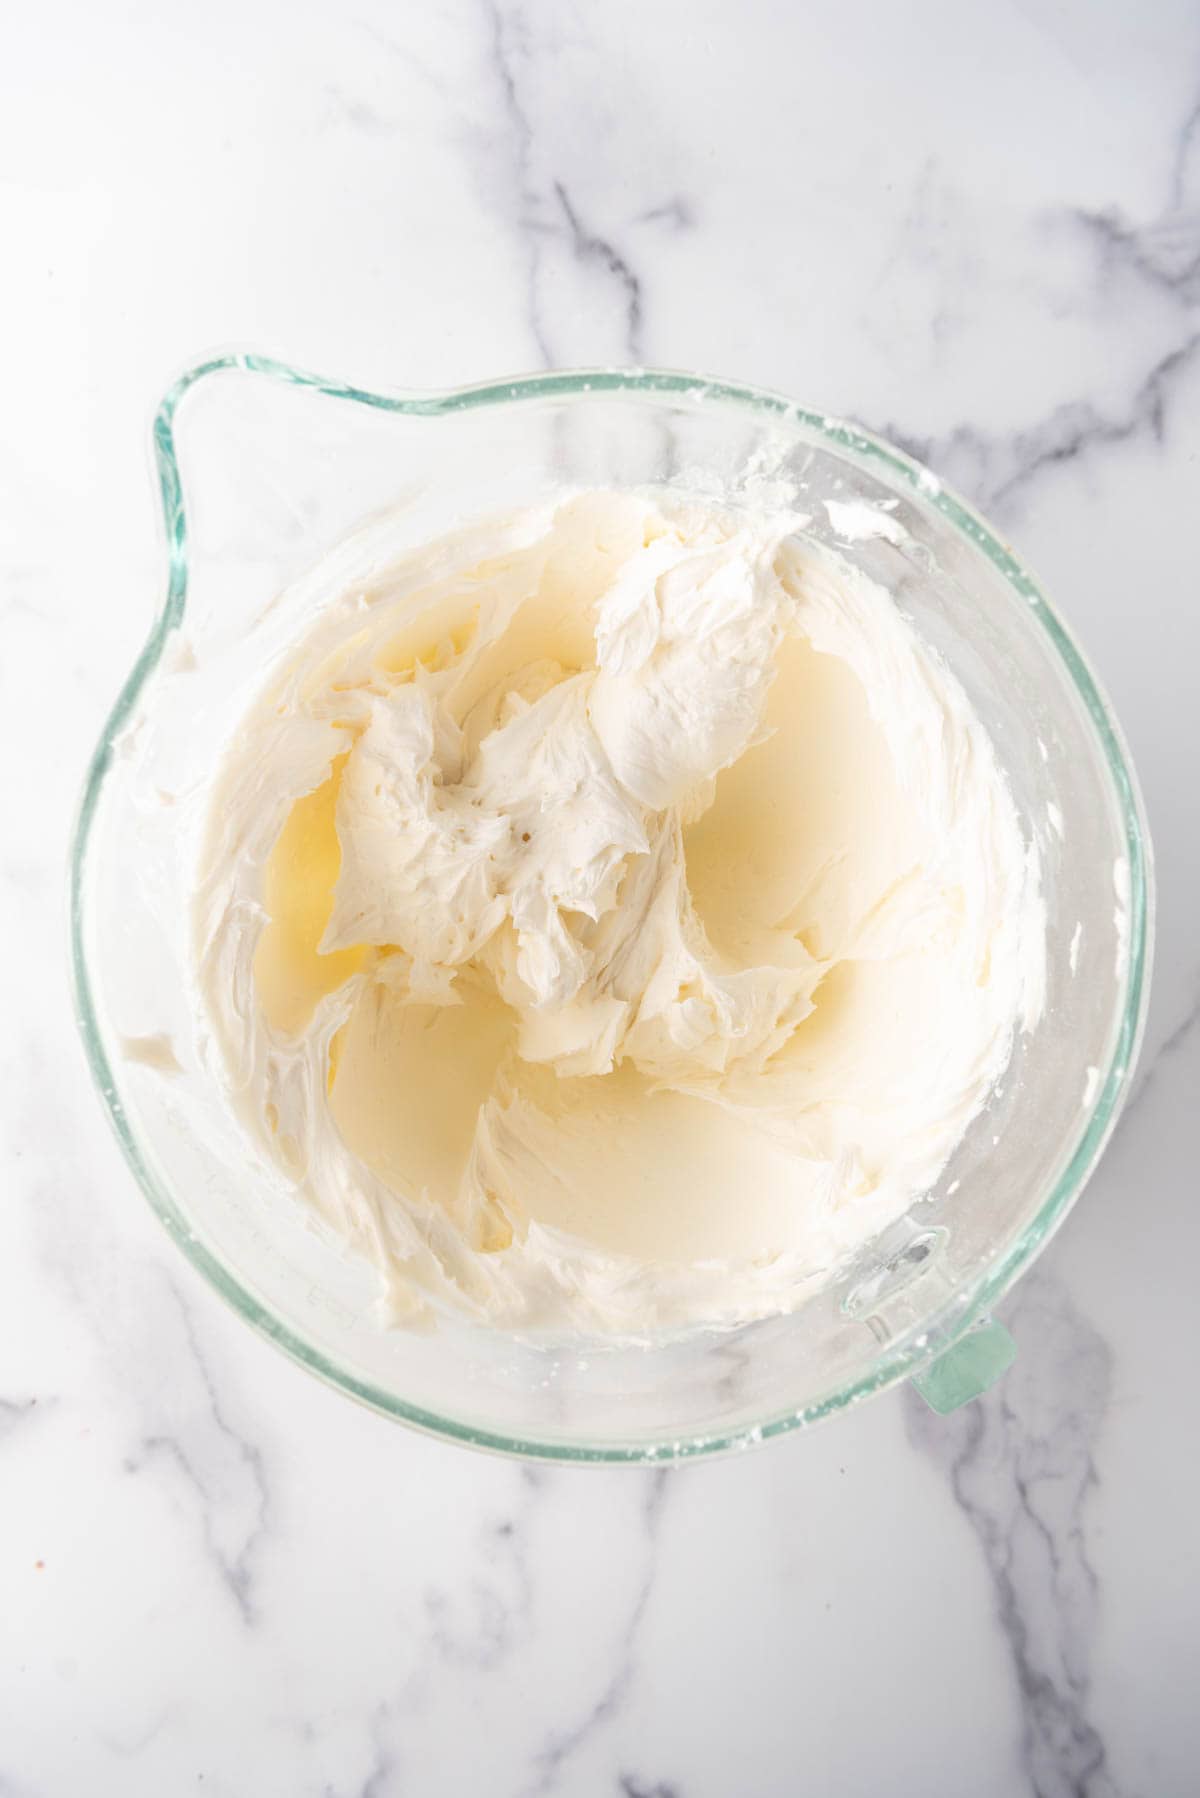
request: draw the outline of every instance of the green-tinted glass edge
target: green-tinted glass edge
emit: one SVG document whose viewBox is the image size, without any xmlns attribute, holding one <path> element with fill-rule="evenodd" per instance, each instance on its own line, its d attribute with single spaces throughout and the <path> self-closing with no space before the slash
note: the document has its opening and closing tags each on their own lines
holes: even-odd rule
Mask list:
<svg viewBox="0 0 1200 1798">
<path fill-rule="evenodd" d="M 76 1018 L 93 1078 L 126 1160 L 156 1214 L 192 1264 L 246 1321 L 319 1378 L 371 1408 L 427 1433 L 493 1452 L 566 1463 L 653 1464 L 734 1451 L 820 1421 L 919 1371 L 991 1309 L 1053 1233 L 1078 1195 L 1115 1124 L 1132 1072 L 1144 1027 L 1152 944 L 1152 854 L 1141 798 L 1120 730 L 1080 649 L 1027 570 L 973 509 L 914 459 L 858 426 L 810 411 L 772 392 L 681 371 L 634 369 L 592 369 L 533 375 L 432 394 L 382 394 L 313 375 L 254 352 L 232 351 L 204 359 L 184 371 L 168 390 L 154 420 L 153 437 L 168 561 L 167 594 L 134 667 L 119 691 L 87 770 L 72 840 L 69 873 L 70 968 Z M 394 414 L 431 418 L 498 404 L 598 393 L 658 394 L 725 403 L 798 422 L 865 463 L 888 470 L 971 541 L 1029 605 L 1068 669 L 1102 745 L 1121 807 L 1130 876 L 1130 925 L 1125 1004 L 1109 1065 L 1075 1150 L 1027 1231 L 954 1302 L 945 1329 L 928 1323 L 882 1348 L 871 1373 L 813 1404 L 726 1435 L 700 1436 L 658 1444 L 577 1445 L 504 1436 L 422 1410 L 337 1366 L 286 1327 L 199 1241 L 142 1153 L 123 1107 L 102 1038 L 83 941 L 84 880 L 88 842 L 114 745 L 184 612 L 187 588 L 186 516 L 174 439 L 174 416 L 184 395 L 203 378 L 239 370 Z"/>
</svg>

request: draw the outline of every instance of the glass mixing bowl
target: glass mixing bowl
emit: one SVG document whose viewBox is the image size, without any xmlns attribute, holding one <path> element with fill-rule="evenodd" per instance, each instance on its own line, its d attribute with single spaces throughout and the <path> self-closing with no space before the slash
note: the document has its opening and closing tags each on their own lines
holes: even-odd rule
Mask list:
<svg viewBox="0 0 1200 1798">
<path fill-rule="evenodd" d="M 973 511 L 912 460 L 869 434 L 766 393 L 689 375 L 645 370 L 557 373 L 438 394 L 371 393 L 234 352 L 190 368 L 167 394 L 153 427 L 169 564 L 166 595 L 147 642 L 114 706 L 86 778 L 71 867 L 72 956 L 78 1018 L 91 1067 L 125 1155 L 152 1206 L 193 1264 L 247 1321 L 324 1379 L 389 1416 L 464 1443 L 567 1461 L 645 1461 L 729 1450 L 822 1419 L 907 1376 L 943 1411 L 977 1392 L 1011 1360 L 1013 1344 L 988 1311 L 1061 1222 L 1095 1165 L 1127 1090 L 1145 1012 L 1151 944 L 1151 854 L 1136 782 L 1118 727 L 1079 649 L 1022 564 Z M 881 582 L 954 671 L 990 732 L 1027 833 L 1040 847 L 1048 916 L 1048 997 L 1041 1026 L 1017 1042 L 1009 1069 L 930 1194 L 789 1317 L 650 1342 L 532 1339 L 447 1321 L 427 1335 L 379 1328 L 373 1317 L 374 1272 L 331 1239 L 233 1120 L 205 1066 L 189 973 L 192 876 L 208 785 L 249 695 L 323 595 L 476 513 L 531 502 L 553 487 L 676 483 L 736 495 L 749 476 L 770 483 L 823 534 L 826 497 L 887 504 L 907 535 L 841 546 Z"/>
</svg>

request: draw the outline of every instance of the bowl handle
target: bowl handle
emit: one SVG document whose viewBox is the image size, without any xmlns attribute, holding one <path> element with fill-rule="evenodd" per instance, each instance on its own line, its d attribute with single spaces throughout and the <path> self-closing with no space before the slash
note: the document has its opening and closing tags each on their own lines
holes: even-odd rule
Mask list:
<svg viewBox="0 0 1200 1798">
<path fill-rule="evenodd" d="M 1016 1357 L 1017 1346 L 1007 1329 L 994 1318 L 984 1317 L 940 1355 L 912 1378 L 912 1383 L 929 1406 L 940 1415 L 948 1414 L 986 1391 L 1012 1364 Z"/>
</svg>

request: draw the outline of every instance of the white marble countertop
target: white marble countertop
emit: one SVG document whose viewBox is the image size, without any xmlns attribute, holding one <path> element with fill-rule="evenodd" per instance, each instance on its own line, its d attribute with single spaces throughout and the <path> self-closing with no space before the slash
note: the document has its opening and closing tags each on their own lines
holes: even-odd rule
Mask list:
<svg viewBox="0 0 1200 1798">
<path fill-rule="evenodd" d="M 24 11 L 0 66 L 5 368 L 0 420 L 0 591 L 3 603 L 4 1204 L 0 1208 L 0 1788 L 7 1797 L 399 1798 L 401 1794 L 671 1798 L 916 1794 L 923 1798 L 1173 1798 L 1200 1782 L 1200 1482 L 1192 1298 L 1200 1247 L 1196 1158 L 1200 720 L 1195 532 L 1200 492 L 1200 16 L 1191 0 L 826 5 L 450 0 L 436 6 L 213 0 L 201 7 L 49 0 Z M 196 352 L 234 339 L 364 382 L 435 385 L 555 363 L 647 360 L 757 381 L 894 434 L 975 498 L 1019 544 L 1085 639 L 1133 743 L 1156 836 L 1161 895 L 1156 993 L 1136 1097 L 1078 1211 L 1002 1312 L 1020 1343 L 1018 1364 L 991 1396 L 944 1421 L 895 1393 L 828 1428 L 736 1460 L 668 1472 L 532 1470 L 410 1435 L 321 1388 L 228 1315 L 162 1236 L 121 1161 L 85 1075 L 66 996 L 61 895 L 67 823 L 87 753 L 160 590 L 146 426 L 166 380 Z"/>
</svg>

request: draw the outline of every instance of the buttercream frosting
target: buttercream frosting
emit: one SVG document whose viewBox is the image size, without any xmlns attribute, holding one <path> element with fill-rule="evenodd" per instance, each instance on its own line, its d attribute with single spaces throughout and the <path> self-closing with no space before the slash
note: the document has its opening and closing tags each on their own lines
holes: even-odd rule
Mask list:
<svg viewBox="0 0 1200 1798">
<path fill-rule="evenodd" d="M 742 1321 L 792 1308 L 815 1282 L 928 1191 L 1040 1006 L 1043 937 L 1036 867 L 990 742 L 961 689 L 876 582 L 788 515 L 757 516 L 667 494 L 580 495 L 460 532 L 332 598 L 247 715 L 218 780 L 197 908 L 199 982 L 229 1091 L 242 1116 L 329 1225 L 377 1264 L 394 1317 L 438 1306 L 507 1327 L 634 1331 Z M 834 522 L 844 539 L 897 535 L 893 519 L 872 532 L 857 510 Z"/>
</svg>

